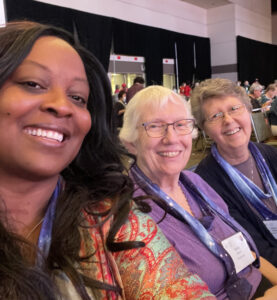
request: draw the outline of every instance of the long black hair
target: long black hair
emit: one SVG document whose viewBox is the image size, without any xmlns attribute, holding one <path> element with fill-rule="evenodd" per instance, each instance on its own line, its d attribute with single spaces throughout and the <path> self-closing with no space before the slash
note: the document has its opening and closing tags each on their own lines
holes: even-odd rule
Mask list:
<svg viewBox="0 0 277 300">
<path fill-rule="evenodd" d="M 79 54 L 84 64 L 90 88 L 90 93 L 87 107 L 91 115 L 92 125 L 77 156 L 67 168 L 61 172 L 65 182 L 65 188 L 58 200 L 49 255 L 46 259 L 43 271 L 30 264 L 23 257 L 20 245 L 25 240 L 6 230 L 2 216 L 0 224 L 0 298 L 11 299 L 55 299 L 58 292 L 52 279 L 52 271 L 57 268 L 63 271 L 71 280 L 82 299 L 90 299 L 84 286 L 90 287 L 97 299 L 98 295 L 98 289 L 115 290 L 119 291 L 119 287 L 113 287 L 91 278 L 87 278 L 76 270 L 74 266 L 86 258 L 79 257 L 81 239 L 79 229 L 82 223 L 82 210 L 94 215 L 93 207 L 108 197 L 113 202 L 109 210 L 103 213 L 107 218 L 112 215 L 113 219 L 107 239 L 107 246 L 109 250 L 114 251 L 142 246 L 141 242 L 129 242 L 122 244 L 114 244 L 114 238 L 118 230 L 128 216 L 133 188 L 131 180 L 123 173 L 124 169 L 122 159 L 126 154 L 125 150 L 120 145 L 112 124 L 112 100 L 110 83 L 106 73 L 102 66 L 95 57 L 78 43 L 71 34 L 59 28 L 34 22 L 21 21 L 9 23 L 5 28 L 0 28 L 0 90 L 3 84 L 22 62 L 30 52 L 35 42 L 42 36 L 54 36 L 62 39 L 69 43 Z"/>
</svg>

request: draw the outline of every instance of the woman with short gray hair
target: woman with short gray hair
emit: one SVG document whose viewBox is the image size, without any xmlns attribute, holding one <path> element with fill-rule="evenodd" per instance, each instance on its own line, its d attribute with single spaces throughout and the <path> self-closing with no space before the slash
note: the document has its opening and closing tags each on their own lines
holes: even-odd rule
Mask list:
<svg viewBox="0 0 277 300">
<path fill-rule="evenodd" d="M 250 115 L 251 109 L 246 93 L 232 82 L 226 79 L 209 79 L 201 83 L 193 92 L 191 98 L 192 111 L 196 118 L 198 125 L 215 142 L 209 155 L 198 165 L 196 172 L 213 187 L 228 205 L 231 216 L 249 232 L 256 244 L 261 255 L 277 267 L 277 236 L 275 231 L 277 222 L 277 149 L 264 144 L 250 142 L 250 137 L 252 132 Z"/>
<path fill-rule="evenodd" d="M 238 98 L 245 106 L 250 113 L 252 111 L 252 107 L 248 96 L 244 88 L 237 86 L 237 84 L 230 81 L 226 79 L 217 78 L 215 79 L 209 79 L 204 81 L 200 83 L 201 88 L 197 87 L 193 90 L 193 100 L 191 100 L 191 107 L 192 113 L 196 120 L 198 126 L 202 129 L 205 121 L 205 117 L 204 112 L 202 108 L 204 103 L 210 99 L 215 98 L 223 98 L 228 96 L 232 96 Z"/>
</svg>

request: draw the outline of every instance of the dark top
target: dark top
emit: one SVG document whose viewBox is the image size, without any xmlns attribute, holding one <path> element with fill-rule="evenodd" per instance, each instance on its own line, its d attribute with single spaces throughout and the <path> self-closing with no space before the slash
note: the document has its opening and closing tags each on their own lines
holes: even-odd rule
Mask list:
<svg viewBox="0 0 277 300">
<path fill-rule="evenodd" d="M 276 126 L 277 124 L 277 100 L 275 99 L 274 99 L 271 105 L 271 107 L 269 111 L 267 113 L 270 125 L 272 125 Z"/>
<path fill-rule="evenodd" d="M 272 235 L 263 223 L 262 219 L 250 207 L 246 199 L 241 195 L 225 172 L 216 161 L 210 153 L 203 161 L 202 159 L 195 172 L 199 174 L 223 199 L 228 206 L 230 215 L 232 216 L 247 230 L 254 240 L 261 255 L 277 267 L 277 240 Z M 277 149 L 268 145 L 257 143 L 256 145 L 264 158 L 275 180 L 277 179 Z"/>
<path fill-rule="evenodd" d="M 136 93 L 144 88 L 144 85 L 139 83 L 136 83 L 132 85 L 128 90 L 126 94 L 126 102 L 128 103 L 131 99 Z"/>
<path fill-rule="evenodd" d="M 252 107 L 254 109 L 261 108 L 261 106 L 260 102 L 256 99 L 250 96 L 249 97 L 251 101 Z"/>
<path fill-rule="evenodd" d="M 124 104 L 119 101 L 117 101 L 114 105 L 114 123 L 116 128 L 121 128 L 123 124 L 123 119 L 124 113 L 120 114 L 120 115 L 118 114 L 120 110 L 125 109 L 125 108 Z"/>
</svg>

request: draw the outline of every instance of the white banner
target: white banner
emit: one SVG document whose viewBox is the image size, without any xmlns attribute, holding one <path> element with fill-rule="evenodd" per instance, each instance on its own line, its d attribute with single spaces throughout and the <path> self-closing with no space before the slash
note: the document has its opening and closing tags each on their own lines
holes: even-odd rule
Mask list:
<svg viewBox="0 0 277 300">
<path fill-rule="evenodd" d="M 0 27 L 4 27 L 6 23 L 6 16 L 4 4 L 4 0 L 0 0 Z"/>
</svg>

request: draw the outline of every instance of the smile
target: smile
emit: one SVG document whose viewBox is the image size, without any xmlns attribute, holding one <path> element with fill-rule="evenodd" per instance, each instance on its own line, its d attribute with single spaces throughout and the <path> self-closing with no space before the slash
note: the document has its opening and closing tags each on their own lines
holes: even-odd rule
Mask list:
<svg viewBox="0 0 277 300">
<path fill-rule="evenodd" d="M 164 157 L 177 157 L 175 156 L 179 155 L 180 152 L 179 151 L 176 151 L 172 152 L 159 152 L 159 156 L 160 155 Z"/>
<path fill-rule="evenodd" d="M 43 129 L 41 128 L 27 128 L 23 131 L 32 136 L 36 136 L 46 138 L 48 139 L 57 141 L 61 143 L 63 141 L 64 137 L 64 135 L 63 134 L 56 131 Z"/>
<path fill-rule="evenodd" d="M 230 131 L 224 133 L 229 136 L 230 135 L 232 135 L 240 131 L 241 129 L 242 128 L 237 128 L 231 131 Z"/>
</svg>

